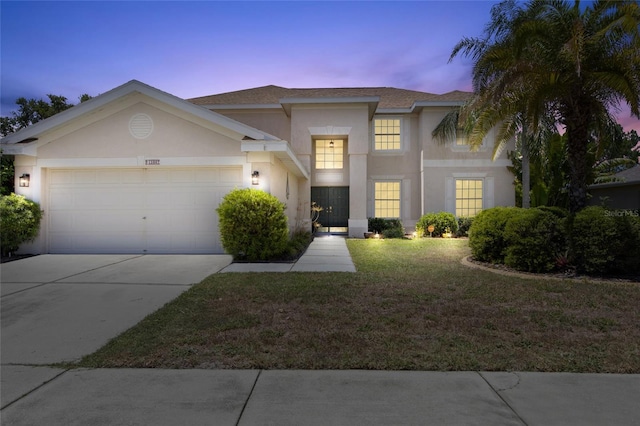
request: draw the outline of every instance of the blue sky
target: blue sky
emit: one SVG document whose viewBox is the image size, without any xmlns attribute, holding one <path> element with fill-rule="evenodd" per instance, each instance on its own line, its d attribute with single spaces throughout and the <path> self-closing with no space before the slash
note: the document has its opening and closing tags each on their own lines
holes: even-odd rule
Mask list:
<svg viewBox="0 0 640 426">
<path fill-rule="evenodd" d="M 439 93 L 455 90 L 471 90 L 471 61 L 460 56 L 448 64 L 451 49 L 463 36 L 479 36 L 490 16 L 490 10 L 495 1 L 472 0 L 468 1 L 323 1 L 257 1 L 97 1 L 63 2 L 2 1 L 0 5 L 1 47 L 0 115 L 5 116 L 15 109 L 16 97 L 45 98 L 48 93 L 65 96 L 74 104 L 83 92 L 95 96 L 131 80 L 136 79 L 179 97 L 188 98 L 273 84 L 288 87 L 334 87 L 389 86 Z M 640 129 L 640 123 L 635 118 L 624 127 Z"/>
</svg>

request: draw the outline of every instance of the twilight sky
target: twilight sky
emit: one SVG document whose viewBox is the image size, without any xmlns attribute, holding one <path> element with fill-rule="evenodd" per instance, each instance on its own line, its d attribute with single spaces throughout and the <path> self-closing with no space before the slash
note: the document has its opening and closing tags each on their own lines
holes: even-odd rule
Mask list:
<svg viewBox="0 0 640 426">
<path fill-rule="evenodd" d="M 64 95 L 73 104 L 83 92 L 95 97 L 134 78 L 183 99 L 273 84 L 291 88 L 387 86 L 439 93 L 455 90 L 471 90 L 471 61 L 460 56 L 448 63 L 452 47 L 464 36 L 479 36 L 490 16 L 490 8 L 496 1 L 483 0 L 455 1 L 326 1 L 322 2 L 304 1 L 68 1 L 0 1 L 1 52 L 0 115 L 9 116 L 18 97 L 46 98 L 46 94 Z M 640 131 L 640 120 L 631 117 L 627 109 L 620 114 L 620 121 L 627 130 L 634 128 Z"/>
</svg>

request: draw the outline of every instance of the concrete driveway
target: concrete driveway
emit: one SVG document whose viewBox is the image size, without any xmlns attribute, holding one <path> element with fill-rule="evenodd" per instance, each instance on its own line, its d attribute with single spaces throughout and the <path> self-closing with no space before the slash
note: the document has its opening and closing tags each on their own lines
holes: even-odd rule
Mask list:
<svg viewBox="0 0 640 426">
<path fill-rule="evenodd" d="M 1 344 L 0 349 L 2 406 L 6 405 L 13 396 L 18 397 L 60 373 L 63 370 L 30 366 L 76 360 L 98 349 L 109 341 L 185 291 L 192 285 L 227 266 L 232 257 L 224 255 L 42 255 L 0 265 Z"/>
</svg>

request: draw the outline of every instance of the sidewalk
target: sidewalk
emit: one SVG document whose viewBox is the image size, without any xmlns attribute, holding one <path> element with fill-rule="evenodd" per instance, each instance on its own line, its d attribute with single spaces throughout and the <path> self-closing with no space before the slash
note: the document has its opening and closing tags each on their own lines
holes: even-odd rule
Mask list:
<svg viewBox="0 0 640 426">
<path fill-rule="evenodd" d="M 232 263 L 220 271 L 221 273 L 238 272 L 357 272 L 353 263 L 344 238 L 339 236 L 324 236 L 322 237 L 315 237 L 305 253 L 294 263 Z"/>
<path fill-rule="evenodd" d="M 640 375 L 626 375 L 547 373 L 377 371 L 348 370 L 344 371 L 256 370 L 167 370 L 145 369 L 97 369 L 87 370 L 51 371 L 58 375 L 21 399 L 2 410 L 2 425 L 88 425 L 92 424 L 171 425 L 247 425 L 488 425 L 492 426 L 615 425 L 635 425 L 640 417 L 640 405 L 636 402 L 640 391 Z"/>
</svg>

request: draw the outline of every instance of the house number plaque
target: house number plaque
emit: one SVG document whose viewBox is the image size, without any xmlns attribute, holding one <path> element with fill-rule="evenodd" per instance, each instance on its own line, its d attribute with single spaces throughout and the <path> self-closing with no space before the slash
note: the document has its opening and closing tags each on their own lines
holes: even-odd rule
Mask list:
<svg viewBox="0 0 640 426">
<path fill-rule="evenodd" d="M 158 159 L 146 159 L 145 161 L 145 165 L 160 165 L 160 160 Z"/>
</svg>

